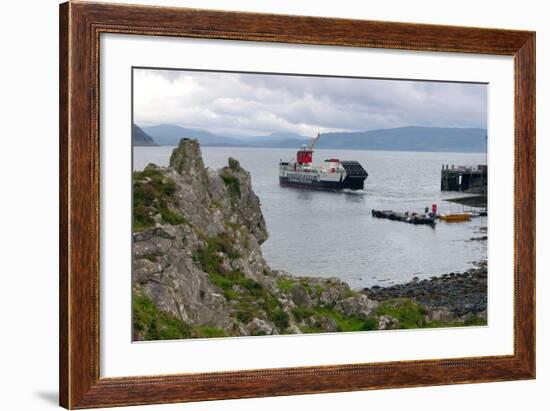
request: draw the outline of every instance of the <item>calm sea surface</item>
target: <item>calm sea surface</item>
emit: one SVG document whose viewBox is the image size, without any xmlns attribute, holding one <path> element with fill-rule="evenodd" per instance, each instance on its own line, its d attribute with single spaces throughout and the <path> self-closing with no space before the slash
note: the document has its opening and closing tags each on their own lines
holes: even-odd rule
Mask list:
<svg viewBox="0 0 550 411">
<path fill-rule="evenodd" d="M 294 274 L 342 278 L 355 288 L 405 282 L 416 276 L 423 278 L 466 270 L 475 262 L 487 258 L 486 241 L 468 241 L 486 234 L 479 231 L 487 225 L 487 218 L 476 218 L 466 223 L 438 223 L 435 228 L 373 218 L 370 209 L 389 209 L 397 211 L 423 211 L 424 207 L 436 203 L 440 212 L 469 210 L 460 205 L 442 201 L 446 198 L 458 197 L 458 193 L 440 192 L 440 170 L 442 164 L 469 165 L 486 164 L 485 155 L 474 153 L 442 153 L 339 150 L 315 150 L 313 162 L 331 158 L 359 161 L 369 174 L 364 191 L 339 193 L 280 187 L 278 181 L 278 163 L 280 159 L 290 160 L 295 154 L 294 149 L 266 149 L 222 147 L 202 147 L 205 166 L 216 168 L 226 165 L 228 156 L 238 159 L 243 167 L 251 172 L 253 188 L 260 198 L 270 237 L 262 246 L 264 256 L 272 268 L 286 270 Z M 150 162 L 163 166 L 167 165 L 173 147 L 135 147 L 134 152 L 134 170 L 142 169 Z"/>
</svg>

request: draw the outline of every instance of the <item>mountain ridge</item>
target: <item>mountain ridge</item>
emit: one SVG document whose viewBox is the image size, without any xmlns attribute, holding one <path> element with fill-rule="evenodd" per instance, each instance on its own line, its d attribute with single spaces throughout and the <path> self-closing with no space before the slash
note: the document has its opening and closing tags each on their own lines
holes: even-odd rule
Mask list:
<svg viewBox="0 0 550 411">
<path fill-rule="evenodd" d="M 485 152 L 487 130 L 482 128 L 433 127 L 417 126 L 405 126 L 403 127 L 352 132 L 333 132 L 323 133 L 315 148 L 326 149 L 347 149 L 370 150 L 406 151 L 464 152 Z M 181 137 L 193 138 L 198 140 L 202 146 L 223 146 L 269 148 L 297 148 L 310 142 L 312 138 L 289 132 L 275 132 L 265 136 L 245 137 L 226 137 L 204 130 L 164 124 L 153 126 L 143 127 L 144 131 L 148 133 L 158 145 L 176 145 Z"/>
<path fill-rule="evenodd" d="M 132 124 L 132 144 L 135 146 L 155 146 L 157 145 L 151 136 L 144 132 L 140 127 L 135 124 Z"/>
</svg>

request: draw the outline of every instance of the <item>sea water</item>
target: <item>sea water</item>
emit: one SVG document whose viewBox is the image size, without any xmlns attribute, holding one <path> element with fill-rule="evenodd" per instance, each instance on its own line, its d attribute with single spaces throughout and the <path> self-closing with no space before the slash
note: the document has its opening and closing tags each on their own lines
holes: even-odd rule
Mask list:
<svg viewBox="0 0 550 411">
<path fill-rule="evenodd" d="M 487 217 L 481 217 L 462 223 L 438 222 L 435 228 L 375 218 L 371 214 L 371 209 L 424 212 L 424 208 L 436 203 L 440 212 L 459 212 L 470 209 L 444 199 L 457 197 L 462 194 L 440 191 L 440 173 L 442 164 L 471 165 L 487 164 L 485 154 L 475 153 L 410 152 L 342 150 L 315 150 L 314 161 L 320 162 L 327 158 L 359 161 L 369 174 L 363 191 L 331 192 L 282 187 L 278 183 L 278 164 L 280 159 L 289 160 L 294 157 L 296 149 L 285 149 L 222 147 L 201 147 L 205 165 L 214 168 L 225 167 L 230 156 L 239 160 L 242 167 L 251 172 L 253 189 L 259 197 L 270 237 L 262 246 L 264 257 L 273 269 L 285 270 L 297 275 L 337 277 L 347 282 L 355 289 L 377 285 L 381 286 L 410 281 L 415 277 L 423 278 L 468 270 L 475 262 L 487 259 L 487 242 L 475 239 L 486 235 Z M 174 147 L 134 147 L 133 166 L 136 171 L 142 169 L 149 163 L 165 166 Z"/>
</svg>

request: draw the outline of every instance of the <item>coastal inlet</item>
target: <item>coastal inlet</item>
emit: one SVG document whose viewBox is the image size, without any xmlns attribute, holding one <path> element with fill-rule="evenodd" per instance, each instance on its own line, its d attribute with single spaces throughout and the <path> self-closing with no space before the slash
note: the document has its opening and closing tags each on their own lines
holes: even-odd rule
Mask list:
<svg viewBox="0 0 550 411">
<path fill-rule="evenodd" d="M 320 161 L 333 157 L 358 161 L 369 173 L 364 190 L 356 191 L 332 192 L 297 189 L 278 185 L 278 163 L 294 157 L 295 149 L 281 149 L 222 147 L 201 147 L 205 165 L 214 169 L 227 165 L 227 157 L 235 157 L 251 175 L 253 189 L 259 198 L 270 238 L 262 244 L 263 256 L 273 269 L 283 270 L 299 275 L 340 278 L 354 289 L 411 282 L 414 277 L 424 279 L 445 274 L 463 272 L 476 267 L 476 263 L 487 260 L 487 216 L 458 224 L 438 223 L 437 228 L 372 218 L 371 209 L 389 209 L 403 211 L 421 211 L 436 202 L 439 213 L 461 212 L 472 208 L 444 200 L 469 195 L 441 190 L 441 168 L 443 164 L 477 165 L 486 163 L 485 153 L 460 153 L 336 150 L 316 149 L 315 156 Z M 174 147 L 134 147 L 134 170 L 142 170 L 149 162 L 166 167 Z"/>
<path fill-rule="evenodd" d="M 264 258 L 261 246 L 268 241 L 269 235 L 259 199 L 252 186 L 250 173 L 234 158 L 229 157 L 226 165 L 218 169 L 205 168 L 197 140 L 183 139 L 171 155 L 168 168 L 150 164 L 142 170 L 133 172 L 132 290 L 133 341 L 197 338 L 386 330 L 393 329 L 482 326 L 487 324 L 487 271 L 484 263 L 462 273 L 453 273 L 421 281 L 416 277 L 406 284 L 357 290 L 338 277 L 308 276 L 273 268 Z"/>
</svg>

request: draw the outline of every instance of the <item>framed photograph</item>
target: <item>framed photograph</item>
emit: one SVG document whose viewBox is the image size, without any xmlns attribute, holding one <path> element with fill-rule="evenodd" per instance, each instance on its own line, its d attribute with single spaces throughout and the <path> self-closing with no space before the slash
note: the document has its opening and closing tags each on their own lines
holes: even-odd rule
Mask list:
<svg viewBox="0 0 550 411">
<path fill-rule="evenodd" d="M 528 379 L 535 378 L 535 32 L 138 6 L 70 2 L 60 5 L 60 404 L 69 409 Z"/>
</svg>

